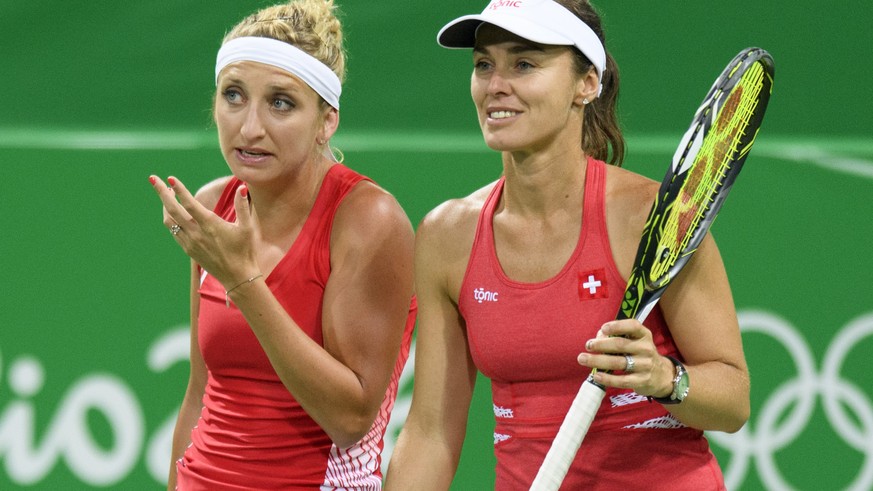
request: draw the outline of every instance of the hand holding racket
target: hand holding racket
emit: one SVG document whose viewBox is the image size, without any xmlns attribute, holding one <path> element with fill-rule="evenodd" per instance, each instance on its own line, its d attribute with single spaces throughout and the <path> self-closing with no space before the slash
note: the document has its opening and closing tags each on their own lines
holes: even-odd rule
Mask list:
<svg viewBox="0 0 873 491">
<path fill-rule="evenodd" d="M 667 287 L 685 265 L 700 244 L 724 202 L 755 140 L 771 94 L 774 72 L 773 59 L 764 49 L 747 47 L 734 58 L 715 81 L 695 115 L 691 125 L 683 137 L 660 187 L 643 231 L 633 268 L 616 319 L 634 318 L 642 322 L 652 310 Z M 580 388 L 530 489 L 539 491 L 559 489 L 605 395 L 605 388 L 589 377 Z"/>
</svg>

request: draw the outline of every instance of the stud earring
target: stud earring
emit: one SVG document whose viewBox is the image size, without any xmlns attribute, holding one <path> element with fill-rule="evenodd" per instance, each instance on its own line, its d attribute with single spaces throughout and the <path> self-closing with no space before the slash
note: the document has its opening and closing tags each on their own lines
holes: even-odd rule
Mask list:
<svg viewBox="0 0 873 491">
<path fill-rule="evenodd" d="M 583 105 L 587 105 L 591 102 L 587 99 L 589 98 L 584 98 L 583 101 Z"/>
</svg>

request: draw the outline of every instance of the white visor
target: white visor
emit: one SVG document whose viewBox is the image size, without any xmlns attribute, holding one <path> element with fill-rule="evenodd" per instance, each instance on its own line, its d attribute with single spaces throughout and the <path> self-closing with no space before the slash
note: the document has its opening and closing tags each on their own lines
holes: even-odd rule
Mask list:
<svg viewBox="0 0 873 491">
<path fill-rule="evenodd" d="M 446 25 L 438 32 L 437 39 L 439 44 L 448 48 L 471 48 L 475 46 L 477 28 L 483 23 L 492 24 L 523 38 L 541 44 L 575 46 L 591 61 L 601 82 L 598 97 L 602 88 L 602 75 L 606 68 L 606 56 L 604 47 L 597 35 L 588 25 L 567 9 L 552 0 L 492 0 L 480 15 L 469 15 L 457 18 Z"/>
<path fill-rule="evenodd" d="M 272 38 L 256 37 L 239 37 L 226 42 L 220 49 L 217 55 L 215 73 L 216 85 L 221 71 L 230 64 L 242 61 L 250 61 L 262 63 L 280 68 L 299 78 L 316 92 L 332 107 L 339 109 L 339 100 L 342 89 L 339 77 L 326 65 L 314 57 L 292 45 Z"/>
</svg>

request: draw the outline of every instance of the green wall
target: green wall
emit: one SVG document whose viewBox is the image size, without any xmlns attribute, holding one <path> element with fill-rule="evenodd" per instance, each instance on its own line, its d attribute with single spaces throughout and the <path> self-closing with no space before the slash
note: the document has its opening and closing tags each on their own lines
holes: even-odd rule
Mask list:
<svg viewBox="0 0 873 491">
<path fill-rule="evenodd" d="M 193 187 L 225 172 L 209 116 L 215 50 L 225 30 L 245 14 L 268 3 L 248 1 L 122 3 L 97 0 L 79 6 L 61 1 L 0 1 L 0 166 L 3 172 L 4 212 L 0 237 L 0 489 L 159 489 L 166 474 L 168 439 L 187 376 L 187 261 L 167 234 L 146 176 L 175 174 Z M 774 94 L 759 141 L 714 229 L 732 282 L 752 375 L 752 418 L 738 435 L 710 434 L 731 489 L 873 489 L 873 289 L 869 281 L 873 232 L 873 117 L 866 86 L 873 69 L 869 23 L 873 10 L 867 2 L 611 2 L 600 0 L 610 48 L 620 65 L 622 78 L 621 114 L 630 143 L 626 167 L 659 180 L 699 101 L 724 64 L 743 47 L 756 45 L 769 49 L 778 64 Z M 341 1 L 350 57 L 338 143 L 350 166 L 373 177 L 398 197 L 414 223 L 441 201 L 468 193 L 499 175 L 499 157 L 482 145 L 469 96 L 469 53 L 437 48 L 434 33 L 450 18 L 484 8 L 484 2 Z M 487 380 L 480 379 L 455 490 L 493 487 L 492 419 Z M 408 404 L 411 383 L 406 383 L 397 406 Z"/>
</svg>

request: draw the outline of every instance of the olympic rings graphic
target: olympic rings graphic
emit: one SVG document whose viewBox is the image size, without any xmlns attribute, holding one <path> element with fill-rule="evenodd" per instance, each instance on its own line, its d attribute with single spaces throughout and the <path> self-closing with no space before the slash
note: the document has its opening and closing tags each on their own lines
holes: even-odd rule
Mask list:
<svg viewBox="0 0 873 491">
<path fill-rule="evenodd" d="M 783 490 L 796 488 L 784 478 L 775 460 L 775 454 L 798 438 L 810 422 L 819 396 L 823 402 L 824 413 L 831 426 L 847 445 L 865 456 L 859 473 L 845 489 L 853 491 L 873 490 L 873 404 L 867 394 L 841 375 L 842 364 L 857 344 L 866 337 L 873 337 L 873 312 L 856 318 L 834 336 L 833 341 L 825 353 L 820 374 L 816 374 L 814 355 L 804 338 L 788 321 L 768 312 L 750 310 L 738 313 L 739 322 L 743 333 L 755 332 L 768 335 L 784 345 L 797 370 L 797 376 L 783 381 L 766 400 L 759 414 L 753 414 L 748 424 L 735 435 L 709 431 L 706 436 L 718 446 L 732 452 L 730 462 L 722 463 L 727 489 L 737 489 L 742 485 L 753 459 L 758 473 L 767 489 Z M 846 406 L 854 412 L 854 417 L 846 412 Z M 793 406 L 793 412 L 782 417 Z"/>
</svg>

